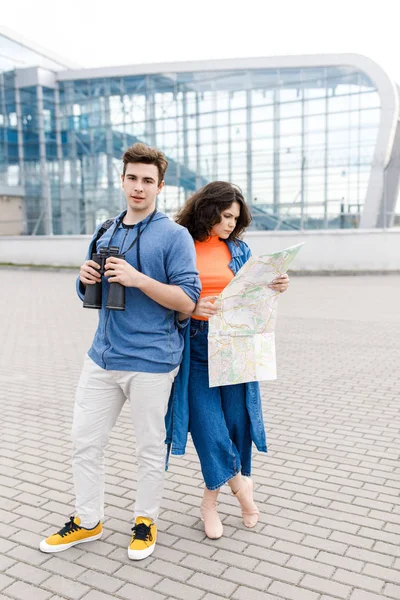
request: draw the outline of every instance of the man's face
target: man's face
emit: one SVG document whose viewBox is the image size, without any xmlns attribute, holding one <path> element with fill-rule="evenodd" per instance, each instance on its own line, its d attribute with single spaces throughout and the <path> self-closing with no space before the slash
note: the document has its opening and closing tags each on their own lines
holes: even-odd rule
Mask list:
<svg viewBox="0 0 400 600">
<path fill-rule="evenodd" d="M 164 181 L 158 186 L 158 181 L 159 175 L 157 166 L 152 164 L 138 163 L 127 163 L 125 175 L 121 175 L 122 185 L 125 195 L 127 201 L 128 211 L 135 213 L 139 213 L 143 218 L 149 214 L 154 210 L 157 195 L 164 186 Z"/>
</svg>

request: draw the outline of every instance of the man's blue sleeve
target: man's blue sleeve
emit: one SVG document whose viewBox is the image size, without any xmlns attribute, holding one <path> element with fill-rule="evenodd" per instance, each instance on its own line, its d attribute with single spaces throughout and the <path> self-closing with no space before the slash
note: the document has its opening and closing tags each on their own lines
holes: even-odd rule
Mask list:
<svg viewBox="0 0 400 600">
<path fill-rule="evenodd" d="M 196 254 L 193 240 L 188 231 L 182 227 L 174 236 L 171 242 L 166 258 L 165 266 L 169 284 L 179 286 L 194 303 L 197 303 L 200 295 L 201 285 L 196 265 Z"/>
</svg>

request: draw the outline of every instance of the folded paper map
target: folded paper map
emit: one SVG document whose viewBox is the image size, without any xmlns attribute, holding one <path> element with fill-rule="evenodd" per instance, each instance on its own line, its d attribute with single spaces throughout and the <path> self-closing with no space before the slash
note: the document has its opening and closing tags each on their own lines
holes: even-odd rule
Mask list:
<svg viewBox="0 0 400 600">
<path fill-rule="evenodd" d="M 303 244 L 299 244 L 274 253 L 250 258 L 217 298 L 216 303 L 220 308 L 219 312 L 209 320 L 208 348 L 209 370 L 209 383 L 210 387 L 257 381 L 277 379 L 275 344 L 275 330 L 279 293 L 267 287 L 277 276 L 285 273 L 289 265 L 296 256 Z"/>
</svg>

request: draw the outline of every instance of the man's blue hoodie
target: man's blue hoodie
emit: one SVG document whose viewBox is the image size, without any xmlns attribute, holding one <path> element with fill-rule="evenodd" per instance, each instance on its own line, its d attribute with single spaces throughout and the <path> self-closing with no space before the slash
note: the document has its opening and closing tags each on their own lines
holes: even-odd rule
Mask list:
<svg viewBox="0 0 400 600">
<path fill-rule="evenodd" d="M 107 279 L 103 276 L 102 281 L 103 294 L 102 307 L 99 313 L 99 321 L 92 345 L 88 353 L 91 359 L 102 368 L 112 370 L 160 373 L 170 372 L 180 364 L 183 350 L 183 336 L 179 334 L 182 326 L 178 321 L 176 312 L 163 307 L 136 288 L 126 287 L 126 311 L 105 309 L 109 286 Z M 146 275 L 162 283 L 178 286 L 196 303 L 200 294 L 201 286 L 196 267 L 196 258 L 193 240 L 187 230 L 169 219 L 165 214 L 158 211 L 150 221 L 151 214 L 135 226 L 116 225 L 121 214 L 97 242 L 97 252 L 101 247 L 118 246 L 120 254 L 124 254 L 141 231 L 142 233 L 137 243 L 126 253 L 125 260 Z M 77 279 L 77 290 L 79 297 L 83 299 L 85 288 Z M 87 258 L 91 257 L 93 242 L 96 237 L 96 231 L 89 249 Z"/>
</svg>

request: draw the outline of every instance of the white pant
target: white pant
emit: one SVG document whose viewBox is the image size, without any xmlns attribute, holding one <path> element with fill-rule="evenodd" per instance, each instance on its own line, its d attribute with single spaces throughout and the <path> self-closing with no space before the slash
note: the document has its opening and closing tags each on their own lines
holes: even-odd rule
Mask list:
<svg viewBox="0 0 400 600">
<path fill-rule="evenodd" d="M 96 522 L 104 518 L 104 452 L 111 431 L 126 400 L 130 400 L 131 414 L 136 436 L 136 453 L 138 464 L 138 481 L 134 517 L 143 516 L 156 520 L 163 494 L 166 450 L 165 440 L 166 434 L 164 420 L 173 381 L 180 367 L 169 373 L 153 373 L 122 371 L 108 371 L 101 368 L 86 355 L 76 394 L 72 432 L 73 450 L 73 458 L 72 463 L 76 497 L 76 513 L 83 523 Z"/>
</svg>

